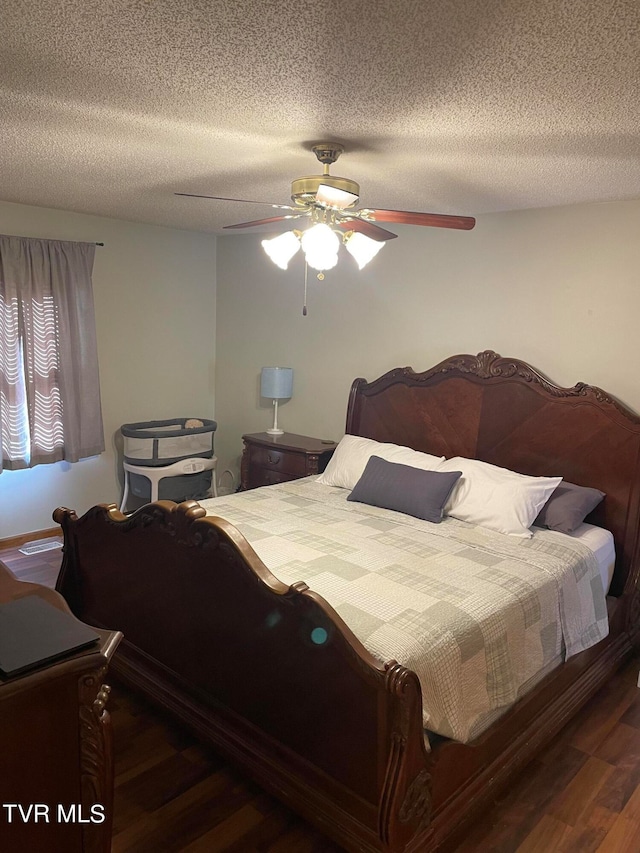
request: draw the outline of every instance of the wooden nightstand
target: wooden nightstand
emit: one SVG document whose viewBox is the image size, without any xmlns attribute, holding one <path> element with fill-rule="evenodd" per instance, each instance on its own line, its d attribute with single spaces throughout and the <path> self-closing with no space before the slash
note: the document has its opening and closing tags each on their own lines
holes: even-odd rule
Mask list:
<svg viewBox="0 0 640 853">
<path fill-rule="evenodd" d="M 292 480 L 323 472 L 337 445 L 334 441 L 325 441 L 315 438 L 288 433 L 278 436 L 273 436 L 263 431 L 262 433 L 243 435 L 244 446 L 241 467 L 241 490 L 245 490 Z"/>
</svg>

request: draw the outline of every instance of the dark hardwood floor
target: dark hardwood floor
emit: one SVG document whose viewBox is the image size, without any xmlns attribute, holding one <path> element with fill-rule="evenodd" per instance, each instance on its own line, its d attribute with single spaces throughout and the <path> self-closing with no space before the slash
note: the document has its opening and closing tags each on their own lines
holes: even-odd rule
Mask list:
<svg viewBox="0 0 640 853">
<path fill-rule="evenodd" d="M 223 761 L 212 751 L 127 689 L 115 683 L 109 705 L 113 717 L 116 755 L 116 780 L 113 853 L 339 853 L 339 848 Z M 638 853 L 640 849 L 640 691 L 637 686 L 639 660 L 632 659 L 529 766 L 483 819 L 471 829 L 455 853 Z M 15 549 L 0 550 L 0 558 L 21 579 L 53 586 L 60 564 L 60 550 L 48 551 L 28 558 Z"/>
</svg>

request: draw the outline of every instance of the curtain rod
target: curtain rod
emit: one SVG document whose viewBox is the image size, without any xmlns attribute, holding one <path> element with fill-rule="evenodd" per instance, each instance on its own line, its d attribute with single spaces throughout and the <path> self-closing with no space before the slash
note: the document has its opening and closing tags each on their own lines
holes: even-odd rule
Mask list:
<svg viewBox="0 0 640 853">
<path fill-rule="evenodd" d="M 30 237 L 24 237 L 22 236 L 18 239 L 29 239 L 42 240 L 46 242 L 87 242 L 85 241 L 58 241 L 46 238 Z M 105 243 L 103 242 L 96 242 L 93 244 L 100 247 L 104 247 Z M 8 235 L 0 234 L 2 237 L 6 236 L 10 237 L 13 235 Z"/>
</svg>

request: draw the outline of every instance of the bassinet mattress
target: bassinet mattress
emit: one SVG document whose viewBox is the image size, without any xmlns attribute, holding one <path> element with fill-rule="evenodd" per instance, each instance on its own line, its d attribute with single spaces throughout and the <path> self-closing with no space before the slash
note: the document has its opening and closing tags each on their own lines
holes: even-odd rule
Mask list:
<svg viewBox="0 0 640 853">
<path fill-rule="evenodd" d="M 577 539 L 537 529 L 531 539 L 513 538 L 448 517 L 436 525 L 403 514 L 345 500 L 350 492 L 307 478 L 200 502 L 209 514 L 227 519 L 242 532 L 267 567 L 285 584 L 304 581 L 333 606 L 366 648 L 381 661 L 394 659 L 416 672 L 421 685 L 425 728 L 465 743 L 480 733 L 497 715 L 518 698 L 522 689 L 561 658 L 571 656 L 597 643 L 608 634 L 607 608 L 598 563 L 590 549 Z"/>
</svg>

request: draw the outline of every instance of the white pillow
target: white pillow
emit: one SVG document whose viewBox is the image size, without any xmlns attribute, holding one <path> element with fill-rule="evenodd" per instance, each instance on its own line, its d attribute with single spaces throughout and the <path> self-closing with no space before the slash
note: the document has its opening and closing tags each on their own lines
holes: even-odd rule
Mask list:
<svg viewBox="0 0 640 853">
<path fill-rule="evenodd" d="M 369 439 L 346 434 L 340 441 L 323 474 L 318 477 L 317 482 L 352 490 L 362 475 L 371 455 L 379 456 L 387 461 L 407 465 L 425 470 L 436 470 L 445 459 L 416 451 L 406 447 L 388 443 L 382 443 Z"/>
<path fill-rule="evenodd" d="M 455 485 L 444 510 L 447 515 L 506 534 L 530 539 L 532 533 L 529 529 L 544 504 L 561 481 L 562 477 L 533 477 L 520 474 L 480 461 L 456 456 L 439 465 L 439 471 L 462 471 L 462 476 Z"/>
</svg>

